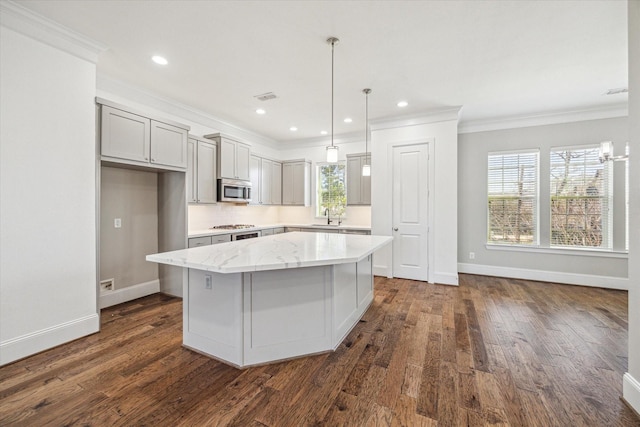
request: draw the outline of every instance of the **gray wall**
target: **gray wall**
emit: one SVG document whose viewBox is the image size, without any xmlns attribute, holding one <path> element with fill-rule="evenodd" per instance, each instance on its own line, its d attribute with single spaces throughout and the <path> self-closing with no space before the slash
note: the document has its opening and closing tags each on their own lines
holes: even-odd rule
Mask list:
<svg viewBox="0 0 640 427">
<path fill-rule="evenodd" d="M 145 260 L 146 255 L 158 252 L 158 178 L 157 173 L 106 167 L 101 167 L 101 175 L 100 271 L 100 280 L 115 278 L 115 290 L 158 279 L 158 265 Z M 114 218 L 122 218 L 122 228 L 114 228 Z"/>
<path fill-rule="evenodd" d="M 598 143 L 604 140 L 613 140 L 617 155 L 622 153 L 624 144 L 628 139 L 628 118 L 613 118 L 524 128 L 459 134 L 458 179 L 458 262 L 469 266 L 489 266 L 584 275 L 611 276 L 621 278 L 627 278 L 627 256 L 620 258 L 576 255 L 574 250 L 571 254 L 528 252 L 486 249 L 487 222 L 487 153 L 496 151 L 538 148 L 540 153 L 540 245 L 549 248 L 549 155 L 551 147 L 568 146 Z M 625 236 L 624 162 L 615 162 L 614 167 L 614 250 L 624 250 Z M 469 252 L 475 252 L 475 259 L 469 259 Z"/>
</svg>

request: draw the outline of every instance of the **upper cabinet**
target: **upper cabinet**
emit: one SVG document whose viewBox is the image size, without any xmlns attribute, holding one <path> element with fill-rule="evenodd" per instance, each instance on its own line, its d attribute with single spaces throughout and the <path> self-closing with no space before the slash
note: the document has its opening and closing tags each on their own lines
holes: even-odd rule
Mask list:
<svg viewBox="0 0 640 427">
<path fill-rule="evenodd" d="M 365 163 L 370 165 L 370 154 L 367 155 L 363 153 L 364 154 L 355 154 L 347 155 L 347 205 L 371 205 L 371 176 L 362 176 L 362 167 Z"/>
<path fill-rule="evenodd" d="M 216 141 L 218 148 L 218 178 L 226 178 L 250 181 L 250 146 L 221 135 L 222 134 L 211 134 L 204 137 Z"/>
<path fill-rule="evenodd" d="M 196 137 L 190 136 L 188 142 L 188 160 L 187 175 L 186 179 L 187 183 L 187 198 L 189 203 L 211 204 L 217 202 L 217 182 L 216 178 L 217 152 L 216 145 L 211 141 L 201 139 Z"/>
<path fill-rule="evenodd" d="M 251 154 L 250 163 L 250 175 L 252 186 L 252 192 L 253 194 L 251 204 L 256 205 L 278 205 L 282 204 L 282 163 L 259 157 Z"/>
<path fill-rule="evenodd" d="M 126 107 L 104 101 L 98 100 L 101 105 L 100 143 L 101 149 L 101 159 L 110 162 L 161 169 L 184 171 L 187 167 L 187 136 L 189 127 L 178 123 L 153 119 L 131 111 Z"/>
<path fill-rule="evenodd" d="M 282 205 L 311 206 L 311 162 L 304 160 L 283 161 L 282 168 Z"/>
</svg>

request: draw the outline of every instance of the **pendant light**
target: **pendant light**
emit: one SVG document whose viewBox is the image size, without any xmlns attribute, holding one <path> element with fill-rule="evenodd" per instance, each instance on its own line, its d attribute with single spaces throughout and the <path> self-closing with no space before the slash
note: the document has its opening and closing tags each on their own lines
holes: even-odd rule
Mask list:
<svg viewBox="0 0 640 427">
<path fill-rule="evenodd" d="M 338 160 L 338 147 L 334 145 L 334 47 L 339 41 L 339 39 L 335 37 L 331 37 L 326 40 L 331 46 L 331 145 L 326 147 L 326 152 L 327 156 L 326 158 L 327 162 L 332 163 L 336 163 Z"/>
<path fill-rule="evenodd" d="M 371 172 L 371 167 L 369 163 L 368 146 L 368 138 L 369 134 L 368 123 L 369 125 L 368 118 L 368 97 L 371 92 L 371 89 L 367 88 L 362 91 L 365 95 L 366 100 L 365 117 L 365 162 L 362 167 L 362 176 L 370 176 Z"/>
</svg>

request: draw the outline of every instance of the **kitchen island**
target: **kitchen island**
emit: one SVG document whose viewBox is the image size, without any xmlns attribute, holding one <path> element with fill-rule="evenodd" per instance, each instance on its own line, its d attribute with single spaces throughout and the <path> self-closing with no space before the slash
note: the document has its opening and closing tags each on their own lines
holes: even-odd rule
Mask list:
<svg viewBox="0 0 640 427">
<path fill-rule="evenodd" d="M 321 233 L 294 232 L 150 255 L 145 258 L 153 262 L 184 267 L 183 310 L 183 345 L 237 367 L 244 367 L 333 350 L 337 347 L 362 316 L 373 300 L 372 253 L 391 242 L 392 237 Z"/>
</svg>

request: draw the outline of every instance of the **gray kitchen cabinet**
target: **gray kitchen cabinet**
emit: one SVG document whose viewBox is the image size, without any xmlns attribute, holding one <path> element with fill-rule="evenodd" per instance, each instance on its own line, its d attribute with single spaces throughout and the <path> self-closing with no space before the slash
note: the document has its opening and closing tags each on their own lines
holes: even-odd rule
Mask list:
<svg viewBox="0 0 640 427">
<path fill-rule="evenodd" d="M 280 205 L 282 201 L 282 191 L 281 186 L 282 180 L 281 176 L 282 172 L 282 163 L 274 161 L 256 156 L 251 154 L 250 163 L 250 178 L 252 185 L 252 199 L 251 204 L 258 205 Z"/>
<path fill-rule="evenodd" d="M 225 234 L 223 235 L 215 235 L 211 236 L 212 240 L 212 244 L 216 244 L 230 242 L 231 240 L 231 234 Z"/>
<path fill-rule="evenodd" d="M 252 154 L 250 157 L 250 179 L 252 186 L 252 195 L 250 205 L 258 205 L 262 204 L 261 177 L 261 158 Z"/>
<path fill-rule="evenodd" d="M 274 229 L 264 229 L 262 230 L 261 231 L 261 236 L 266 236 L 273 235 L 274 233 Z"/>
<path fill-rule="evenodd" d="M 283 227 L 277 227 L 273 229 L 273 234 L 281 234 L 285 233 L 285 228 Z"/>
<path fill-rule="evenodd" d="M 342 234 L 346 234 L 365 235 L 370 235 L 372 231 L 368 230 L 362 230 L 344 229 L 340 229 L 340 233 Z"/>
<path fill-rule="evenodd" d="M 187 182 L 187 198 L 189 203 L 212 204 L 217 202 L 216 160 L 217 156 L 216 145 L 210 141 L 206 141 L 200 138 L 190 136 L 188 143 L 188 159 L 187 174 L 186 178 Z"/>
<path fill-rule="evenodd" d="M 212 237 L 210 236 L 202 236 L 204 237 L 190 238 L 188 240 L 188 248 L 191 248 L 201 246 L 211 245 L 212 243 Z"/>
<path fill-rule="evenodd" d="M 347 155 L 347 205 L 371 205 L 371 176 L 362 176 L 362 166 L 365 164 L 370 164 L 370 155 L 362 154 L 351 154 Z"/>
<path fill-rule="evenodd" d="M 282 162 L 282 205 L 310 206 L 311 198 L 311 163 L 306 160 L 294 160 Z"/>
<path fill-rule="evenodd" d="M 218 147 L 217 174 L 217 178 L 227 178 L 250 181 L 250 146 L 241 142 L 236 141 L 220 134 L 211 134 L 204 137 L 216 141 Z"/>
<path fill-rule="evenodd" d="M 100 139 L 101 159 L 107 162 L 119 163 L 135 166 L 142 166 L 160 169 L 184 171 L 187 167 L 187 137 L 189 126 L 157 120 L 129 111 L 123 106 L 103 100 L 97 100 L 101 107 Z"/>
<path fill-rule="evenodd" d="M 189 238 L 188 241 L 188 248 L 192 248 L 200 246 L 205 246 L 215 244 L 223 243 L 231 241 L 231 234 L 224 234 L 222 235 L 216 235 L 199 237 Z"/>
</svg>

